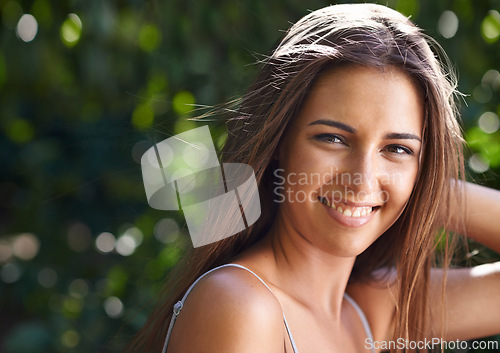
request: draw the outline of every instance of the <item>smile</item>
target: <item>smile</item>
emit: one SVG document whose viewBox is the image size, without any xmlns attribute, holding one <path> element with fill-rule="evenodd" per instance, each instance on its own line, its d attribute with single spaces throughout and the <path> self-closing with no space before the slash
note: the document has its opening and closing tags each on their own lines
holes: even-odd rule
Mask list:
<svg viewBox="0 0 500 353">
<path fill-rule="evenodd" d="M 356 206 L 348 205 L 342 202 L 331 202 L 327 197 L 318 196 L 318 200 L 323 204 L 329 208 L 346 217 L 357 218 L 364 217 L 370 215 L 375 211 L 381 207 L 379 206 Z"/>
</svg>

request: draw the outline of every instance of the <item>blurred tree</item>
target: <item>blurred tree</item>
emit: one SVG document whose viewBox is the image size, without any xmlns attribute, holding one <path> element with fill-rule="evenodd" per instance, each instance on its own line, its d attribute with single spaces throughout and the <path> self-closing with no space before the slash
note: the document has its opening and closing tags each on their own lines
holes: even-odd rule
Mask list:
<svg viewBox="0 0 500 353">
<path fill-rule="evenodd" d="M 148 312 L 138 310 L 153 297 L 167 273 L 191 243 L 185 233 L 181 214 L 155 211 L 149 208 L 145 198 L 140 171 L 140 158 L 153 142 L 196 126 L 186 118 L 194 116 L 193 108 L 216 105 L 241 95 L 256 73 L 255 62 L 270 50 L 288 26 L 312 9 L 323 7 L 331 2 L 318 0 L 307 1 L 219 0 L 216 5 L 208 1 L 154 1 L 0 0 L 0 208 L 0 352 L 83 352 L 120 351 L 121 344 L 143 324 Z M 409 16 L 445 48 L 460 75 L 459 88 L 464 94 L 461 108 L 465 133 L 470 146 L 467 162 L 469 177 L 500 189 L 500 134 L 499 130 L 500 98 L 500 1 L 444 0 L 440 1 L 389 0 L 383 2 Z M 214 123 L 211 132 L 220 144 L 224 139 L 224 128 Z M 496 255 L 479 248 L 480 262 Z M 122 326 L 124 332 L 116 339 L 112 339 Z"/>
</svg>

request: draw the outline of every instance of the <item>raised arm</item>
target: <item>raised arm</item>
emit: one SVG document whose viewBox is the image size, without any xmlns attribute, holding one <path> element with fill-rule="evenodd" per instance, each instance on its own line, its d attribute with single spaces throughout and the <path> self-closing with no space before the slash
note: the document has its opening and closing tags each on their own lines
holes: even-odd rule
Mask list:
<svg viewBox="0 0 500 353">
<path fill-rule="evenodd" d="M 459 233 L 463 233 L 467 236 L 497 252 L 500 253 L 500 191 L 467 182 L 462 185 L 465 190 L 465 209 L 460 209 L 449 207 L 452 214 L 452 221 L 448 228 L 452 231 Z M 461 226 L 463 223 L 465 226 L 465 232 Z"/>
<path fill-rule="evenodd" d="M 500 261 L 469 268 L 449 269 L 445 295 L 444 322 L 441 316 L 442 309 L 441 288 L 443 273 L 442 269 L 434 269 L 432 273 L 431 296 L 433 332 L 433 337 L 440 336 L 442 328 L 446 340 L 466 340 L 500 334 Z M 499 253 L 500 253 L 500 191 L 469 183 L 465 183 L 465 209 L 449 208 L 452 213 L 452 222 L 448 229 L 467 236 Z"/>
</svg>

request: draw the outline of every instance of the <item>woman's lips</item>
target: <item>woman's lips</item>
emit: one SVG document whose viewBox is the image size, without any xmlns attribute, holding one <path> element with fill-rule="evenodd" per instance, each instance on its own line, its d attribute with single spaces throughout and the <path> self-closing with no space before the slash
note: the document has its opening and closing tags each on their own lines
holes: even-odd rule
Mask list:
<svg viewBox="0 0 500 353">
<path fill-rule="evenodd" d="M 350 203 L 349 204 L 342 202 L 333 202 L 324 197 L 319 196 L 318 199 L 325 208 L 330 216 L 342 225 L 349 227 L 361 227 L 370 221 L 381 206 L 358 205 Z"/>
</svg>

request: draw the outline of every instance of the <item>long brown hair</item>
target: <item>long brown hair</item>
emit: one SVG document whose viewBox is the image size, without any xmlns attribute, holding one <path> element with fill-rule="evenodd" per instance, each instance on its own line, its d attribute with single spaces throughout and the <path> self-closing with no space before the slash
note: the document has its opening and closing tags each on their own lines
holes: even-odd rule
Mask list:
<svg viewBox="0 0 500 353">
<path fill-rule="evenodd" d="M 254 225 L 236 235 L 213 244 L 191 250 L 179 267 L 178 276 L 165 284 L 158 307 L 130 346 L 128 351 L 141 352 L 161 352 L 173 306 L 194 280 L 209 269 L 230 261 L 239 253 L 258 241 L 270 227 L 275 217 L 278 205 L 273 200 L 271 190 L 272 185 L 273 155 L 299 110 L 315 80 L 326 69 L 339 65 L 360 65 L 380 68 L 394 66 L 404 71 L 421 87 L 425 97 L 424 145 L 418 179 L 406 208 L 394 225 L 357 258 L 350 282 L 368 280 L 374 270 L 385 267 L 396 267 L 399 286 L 394 337 L 416 341 L 429 334 L 427 305 L 429 290 L 429 275 L 436 244 L 438 220 L 446 222 L 441 210 L 453 197 L 452 181 L 457 180 L 463 175 L 462 140 L 454 102 L 455 84 L 449 70 L 441 63 L 446 57 L 437 44 L 427 37 L 410 21 L 399 13 L 384 6 L 372 4 L 330 6 L 310 13 L 290 28 L 276 50 L 263 63 L 257 78 L 246 95 L 241 100 L 234 114 L 227 120 L 228 138 L 222 152 L 222 161 L 244 163 L 253 167 L 259 187 L 262 215 Z"/>
</svg>

